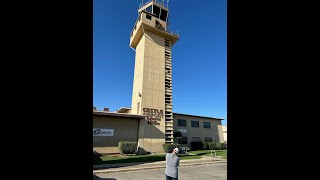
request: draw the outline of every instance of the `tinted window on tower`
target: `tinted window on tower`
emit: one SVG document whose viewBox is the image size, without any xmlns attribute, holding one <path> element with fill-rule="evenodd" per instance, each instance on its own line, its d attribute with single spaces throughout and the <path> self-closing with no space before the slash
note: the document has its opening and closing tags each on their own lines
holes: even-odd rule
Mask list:
<svg viewBox="0 0 320 180">
<path fill-rule="evenodd" d="M 159 18 L 160 12 L 160 8 L 154 5 L 153 6 L 153 14 L 155 14 L 157 18 Z"/>
<path fill-rule="evenodd" d="M 161 8 L 161 13 L 160 18 L 161 20 L 166 21 L 167 13 L 167 11 L 162 9 Z"/>
<path fill-rule="evenodd" d="M 152 6 L 148 6 L 150 7 L 146 8 L 146 12 L 147 11 L 151 13 L 152 13 Z"/>
</svg>

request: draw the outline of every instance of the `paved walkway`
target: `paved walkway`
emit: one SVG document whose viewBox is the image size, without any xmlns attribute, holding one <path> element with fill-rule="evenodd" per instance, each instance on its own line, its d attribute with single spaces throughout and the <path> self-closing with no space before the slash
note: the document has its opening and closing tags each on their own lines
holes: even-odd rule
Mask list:
<svg viewBox="0 0 320 180">
<path fill-rule="evenodd" d="M 165 168 L 165 161 L 160 161 L 156 162 L 146 162 L 128 163 L 110 164 L 94 165 L 93 168 L 93 174 L 104 174 L 114 172 L 120 172 L 133 171 L 151 169 Z M 207 156 L 204 156 L 200 159 L 180 160 L 180 167 L 183 166 L 190 166 L 207 164 L 226 163 L 227 163 L 227 160 L 225 159 Z"/>
</svg>

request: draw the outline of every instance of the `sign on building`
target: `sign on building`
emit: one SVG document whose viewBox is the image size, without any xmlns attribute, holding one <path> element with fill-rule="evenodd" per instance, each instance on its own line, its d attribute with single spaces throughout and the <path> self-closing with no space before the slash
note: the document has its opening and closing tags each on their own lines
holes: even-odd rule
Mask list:
<svg viewBox="0 0 320 180">
<path fill-rule="evenodd" d="M 178 129 L 178 132 L 185 133 L 187 133 L 187 130 L 185 129 Z"/>
<path fill-rule="evenodd" d="M 107 129 L 93 128 L 93 136 L 113 136 L 114 132 L 114 129 Z"/>
<path fill-rule="evenodd" d="M 148 122 L 148 124 L 159 125 L 160 125 L 159 121 L 161 121 L 161 120 L 164 116 L 164 111 L 159 109 L 147 108 L 143 108 L 143 115 L 145 115 Z"/>
</svg>

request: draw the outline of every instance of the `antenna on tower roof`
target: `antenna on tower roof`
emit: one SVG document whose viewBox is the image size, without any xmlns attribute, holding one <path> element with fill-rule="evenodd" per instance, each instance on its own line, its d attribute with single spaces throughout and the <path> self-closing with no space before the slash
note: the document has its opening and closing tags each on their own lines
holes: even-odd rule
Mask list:
<svg viewBox="0 0 320 180">
<path fill-rule="evenodd" d="M 143 5 L 143 0 L 142 0 L 139 5 L 139 7 L 140 9 Z"/>
</svg>

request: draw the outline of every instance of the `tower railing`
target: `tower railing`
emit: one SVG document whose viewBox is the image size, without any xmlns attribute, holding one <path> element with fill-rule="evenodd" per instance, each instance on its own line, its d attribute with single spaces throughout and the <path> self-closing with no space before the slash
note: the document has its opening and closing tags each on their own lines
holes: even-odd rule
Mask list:
<svg viewBox="0 0 320 180">
<path fill-rule="evenodd" d="M 156 2 L 156 3 L 161 5 L 165 7 L 164 2 L 165 1 L 152 0 L 150 0 L 142 4 L 140 4 L 139 8 L 140 8 L 146 5 L 151 2 Z"/>
</svg>

